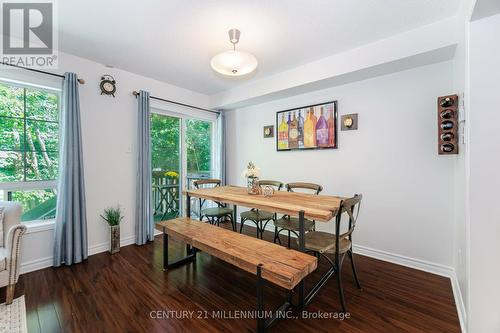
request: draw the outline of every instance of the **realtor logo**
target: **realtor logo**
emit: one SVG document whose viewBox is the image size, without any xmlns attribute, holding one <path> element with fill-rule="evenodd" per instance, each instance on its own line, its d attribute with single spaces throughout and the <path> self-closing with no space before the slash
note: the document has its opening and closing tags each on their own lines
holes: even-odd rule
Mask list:
<svg viewBox="0 0 500 333">
<path fill-rule="evenodd" d="M 54 2 L 28 2 L 2 1 L 2 22 L 1 27 L 2 43 L 2 62 L 25 67 L 43 67 L 56 68 L 57 55 L 55 54 L 56 40 L 54 13 Z"/>
</svg>

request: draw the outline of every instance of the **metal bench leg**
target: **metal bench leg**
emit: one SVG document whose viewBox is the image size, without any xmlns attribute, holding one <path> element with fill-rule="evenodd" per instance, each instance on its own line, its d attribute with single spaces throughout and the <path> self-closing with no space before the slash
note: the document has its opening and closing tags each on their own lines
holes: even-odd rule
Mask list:
<svg viewBox="0 0 500 333">
<path fill-rule="evenodd" d="M 163 234 L 163 270 L 165 271 L 169 269 L 177 267 L 187 263 L 192 262 L 196 260 L 196 250 L 194 249 L 191 250 L 191 246 L 189 249 L 188 255 L 178 260 L 171 263 L 169 263 L 168 258 L 168 235 L 164 227 Z"/>
<path fill-rule="evenodd" d="M 292 291 L 287 289 L 284 303 L 279 306 L 276 310 L 272 311 L 265 311 L 264 306 L 264 280 L 262 277 L 262 264 L 257 265 L 257 333 L 266 332 L 267 328 L 273 325 L 276 320 L 281 318 L 285 318 L 285 313 L 292 305 L 291 298 L 292 300 Z"/>
<path fill-rule="evenodd" d="M 262 265 L 263 264 L 259 264 L 257 267 L 257 332 L 262 333 L 260 332 L 265 332 L 266 328 L 266 320 L 264 316 L 264 307 L 263 290 L 264 282 L 261 275 Z"/>
</svg>

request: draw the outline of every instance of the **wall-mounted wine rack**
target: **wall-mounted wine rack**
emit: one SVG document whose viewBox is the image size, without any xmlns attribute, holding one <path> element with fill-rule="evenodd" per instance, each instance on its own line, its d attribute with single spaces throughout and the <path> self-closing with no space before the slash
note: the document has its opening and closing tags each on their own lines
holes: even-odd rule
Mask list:
<svg viewBox="0 0 500 333">
<path fill-rule="evenodd" d="M 458 154 L 458 129 L 459 125 L 458 118 L 458 95 L 451 95 L 445 96 L 438 97 L 438 153 L 441 155 Z"/>
</svg>

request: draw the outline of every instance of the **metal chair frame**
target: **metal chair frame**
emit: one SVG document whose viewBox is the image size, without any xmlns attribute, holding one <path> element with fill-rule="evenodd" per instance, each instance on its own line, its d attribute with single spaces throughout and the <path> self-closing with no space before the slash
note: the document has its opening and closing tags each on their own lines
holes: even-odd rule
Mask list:
<svg viewBox="0 0 500 333">
<path fill-rule="evenodd" d="M 299 182 L 290 183 L 286 184 L 287 192 L 294 192 L 294 189 L 306 189 L 313 190 L 315 195 L 319 195 L 319 194 L 324 188 L 320 185 L 311 183 Z M 292 230 L 284 228 L 279 228 L 275 226 L 274 240 L 273 241 L 275 244 L 277 240 L 279 244 L 282 245 L 281 240 L 279 236 L 282 231 L 287 231 L 288 235 L 287 240 L 288 240 L 287 247 L 290 248 L 291 244 L 291 236 L 292 232 L 298 239 L 299 237 L 299 230 Z M 312 231 L 316 230 L 315 229 L 315 222 L 313 219 L 313 224 Z M 284 215 L 283 218 L 290 218 L 290 215 Z M 275 219 L 276 221 L 276 216 Z"/>
<path fill-rule="evenodd" d="M 325 252 L 320 252 L 306 249 L 306 252 L 314 254 L 318 259 L 323 258 L 327 260 L 331 267 L 323 276 L 319 281 L 312 289 L 306 298 L 305 305 L 309 304 L 312 299 L 333 274 L 336 274 L 336 279 L 339 291 L 340 301 L 343 313 L 347 311 L 341 276 L 342 265 L 346 255 L 349 256 L 356 285 L 358 289 L 362 289 L 357 273 L 353 256 L 352 247 L 352 237 L 359 214 L 362 197 L 361 193 L 356 195 L 341 202 L 340 209 L 335 220 L 335 245 L 334 260 L 328 257 Z M 340 234 L 340 227 L 343 213 L 349 216 L 348 232 Z M 340 253 L 340 243 L 344 238 L 348 238 L 350 242 L 350 247 L 345 253 Z"/>
<path fill-rule="evenodd" d="M 243 229 L 245 221 L 252 221 L 256 226 L 256 234 L 257 238 L 263 239 L 263 233 L 267 225 L 271 221 L 275 221 L 277 216 L 275 212 L 271 219 L 255 221 L 256 220 L 241 217 L 240 223 L 240 232 L 241 234 Z M 259 180 L 259 186 L 273 186 L 279 192 L 284 185 L 281 181 L 265 180 Z M 258 209 L 252 208 L 251 211 L 258 211 Z"/>
<path fill-rule="evenodd" d="M 236 231 L 236 224 L 233 218 L 233 212 L 228 213 L 221 216 L 219 215 L 213 215 L 203 214 L 203 208 L 202 210 L 203 205 L 208 200 L 199 198 L 199 202 L 200 212 L 199 221 L 203 221 L 204 216 L 210 224 L 219 226 L 222 219 L 230 218 L 229 219 L 231 223 L 233 231 Z M 221 182 L 219 179 L 201 179 L 199 180 L 195 180 L 193 183 L 196 189 L 200 189 L 200 185 L 213 185 L 214 188 L 220 186 Z M 218 208 L 227 208 L 227 205 L 221 203 L 216 201 L 212 201 L 217 204 Z"/>
</svg>

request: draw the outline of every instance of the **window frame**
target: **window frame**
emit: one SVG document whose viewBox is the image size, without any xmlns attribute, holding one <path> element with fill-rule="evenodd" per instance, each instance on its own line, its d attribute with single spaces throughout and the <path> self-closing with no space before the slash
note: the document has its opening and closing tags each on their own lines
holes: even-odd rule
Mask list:
<svg viewBox="0 0 500 333">
<path fill-rule="evenodd" d="M 25 191 L 46 190 L 46 189 L 57 190 L 57 187 L 59 175 L 59 169 L 55 179 L 47 180 L 26 180 L 26 152 L 26 145 L 23 152 L 23 168 L 24 180 L 18 181 L 0 182 L 0 190 L 7 192 Z M 18 88 L 36 90 L 58 95 L 58 121 L 51 121 L 26 118 L 26 103 L 24 104 L 23 117 L 16 117 L 2 116 L 1 118 L 21 119 L 25 124 L 28 120 L 48 122 L 58 124 L 58 146 L 60 142 L 60 124 L 62 93 L 62 89 L 58 88 L 39 85 L 26 82 L 18 81 L 5 78 L 0 78 L 0 83 L 6 85 Z M 54 221 L 53 217 L 49 219 L 22 221 L 22 223 L 32 225 L 37 228 L 32 232 L 47 230 Z M 2 150 L 7 151 L 19 152 L 19 150 Z M 54 150 L 48 150 L 45 152 L 54 152 Z M 24 135 L 26 135 L 26 126 L 24 130 L 25 131 Z M 58 148 L 58 153 L 60 153 Z"/>
</svg>

